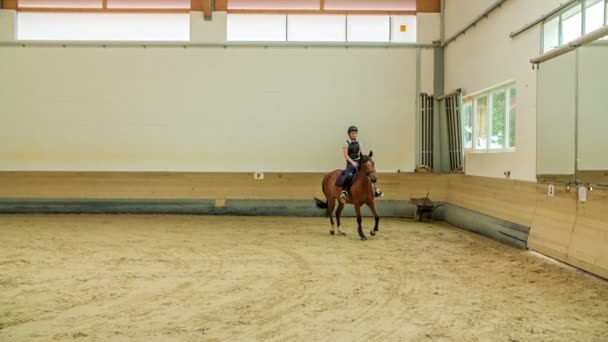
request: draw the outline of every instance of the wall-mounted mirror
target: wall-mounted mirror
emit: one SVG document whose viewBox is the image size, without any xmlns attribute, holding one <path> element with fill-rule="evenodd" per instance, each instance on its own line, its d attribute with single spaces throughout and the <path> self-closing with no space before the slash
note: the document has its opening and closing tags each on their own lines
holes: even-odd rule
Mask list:
<svg viewBox="0 0 608 342">
<path fill-rule="evenodd" d="M 608 42 L 599 42 L 592 45 L 585 46 L 578 49 L 578 77 L 577 146 L 577 166 L 576 175 L 579 182 L 594 184 L 608 185 Z"/>
<path fill-rule="evenodd" d="M 576 182 L 588 184 L 608 185 L 608 42 L 598 42 L 580 48 L 543 63 L 538 70 L 537 95 L 537 177 L 538 181 L 563 182 Z"/>
<path fill-rule="evenodd" d="M 567 183 L 575 181 L 575 154 L 576 144 L 575 140 L 576 114 L 576 50 L 548 61 L 540 65 L 537 75 L 537 176 L 537 181 L 563 182 Z"/>
</svg>

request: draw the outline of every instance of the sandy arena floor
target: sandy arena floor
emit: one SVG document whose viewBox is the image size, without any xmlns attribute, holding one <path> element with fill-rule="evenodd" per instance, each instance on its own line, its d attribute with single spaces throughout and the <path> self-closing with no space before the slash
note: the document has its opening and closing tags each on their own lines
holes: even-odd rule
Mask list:
<svg viewBox="0 0 608 342">
<path fill-rule="evenodd" d="M 89 215 L 49 216 L 45 215 L 0 215 L 0 341 L 76 340 L 81 341 L 223 341 L 227 340 L 374 341 L 608 341 L 608 283 L 580 272 L 560 267 L 554 263 L 445 224 L 416 223 L 409 220 L 383 219 L 378 236 L 362 243 L 357 236 L 354 219 L 348 218 L 343 221 L 348 237 L 330 236 L 328 219 L 322 218 Z M 373 220 L 368 218 L 363 220 L 368 232 Z"/>
</svg>

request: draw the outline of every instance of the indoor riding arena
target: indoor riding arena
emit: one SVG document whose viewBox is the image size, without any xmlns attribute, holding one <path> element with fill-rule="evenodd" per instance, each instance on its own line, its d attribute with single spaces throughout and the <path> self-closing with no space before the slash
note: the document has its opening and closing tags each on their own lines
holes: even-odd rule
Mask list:
<svg viewBox="0 0 608 342">
<path fill-rule="evenodd" d="M 0 341 L 568 341 L 608 342 L 608 0 L 0 0 Z"/>
</svg>

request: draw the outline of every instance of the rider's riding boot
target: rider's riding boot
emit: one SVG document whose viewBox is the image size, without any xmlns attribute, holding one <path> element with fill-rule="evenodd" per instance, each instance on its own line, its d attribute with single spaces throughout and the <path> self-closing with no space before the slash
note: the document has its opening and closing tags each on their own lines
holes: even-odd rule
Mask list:
<svg viewBox="0 0 608 342">
<path fill-rule="evenodd" d="M 342 190 L 339 197 L 339 201 L 342 203 L 346 203 L 347 197 L 348 197 L 348 193 L 347 190 Z"/>
<path fill-rule="evenodd" d="M 384 193 L 378 188 L 376 188 L 375 193 L 375 197 L 380 197 L 384 196 Z"/>
</svg>

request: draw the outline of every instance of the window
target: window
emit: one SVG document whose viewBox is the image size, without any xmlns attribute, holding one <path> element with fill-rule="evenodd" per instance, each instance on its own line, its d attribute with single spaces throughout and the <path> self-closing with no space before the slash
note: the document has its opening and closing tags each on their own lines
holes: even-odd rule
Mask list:
<svg viewBox="0 0 608 342">
<path fill-rule="evenodd" d="M 473 100 L 468 101 L 463 103 L 463 122 L 464 128 L 463 126 L 464 148 L 467 149 L 471 149 L 473 145 Z"/>
<path fill-rule="evenodd" d="M 228 10 L 304 10 L 319 10 L 320 6 L 319 0 L 247 0 L 230 0 L 227 4 Z"/>
<path fill-rule="evenodd" d="M 466 97 L 463 101 L 463 126 L 464 148 L 481 151 L 500 150 L 511 149 L 515 147 L 516 89 L 514 85 L 509 85 L 496 88 L 471 96 Z"/>
<path fill-rule="evenodd" d="M 391 35 L 390 40 L 391 42 L 410 43 L 415 43 L 417 40 L 417 26 L 416 28 L 417 21 L 417 17 L 413 15 L 404 15 L 400 16 L 393 15 L 391 18 Z"/>
<path fill-rule="evenodd" d="M 475 149 L 487 149 L 487 141 L 488 135 L 487 131 L 488 127 L 488 99 L 487 95 L 485 96 L 481 96 L 475 99 L 475 145 Z"/>
<path fill-rule="evenodd" d="M 581 4 L 579 4 L 564 13 L 561 17 L 562 27 L 561 26 L 562 31 L 561 44 L 567 43 L 581 36 L 582 30 L 582 19 Z"/>
<path fill-rule="evenodd" d="M 260 14 L 261 15 L 239 14 L 231 14 L 227 16 L 227 40 L 230 41 L 286 41 L 286 23 L 287 19 L 286 15 Z"/>
<path fill-rule="evenodd" d="M 347 21 L 347 38 L 349 42 L 388 42 L 390 38 L 389 35 L 390 29 L 389 16 L 373 16 L 348 16 Z"/>
<path fill-rule="evenodd" d="M 384 0 L 380 1 L 376 0 L 324 0 L 324 8 L 327 10 L 337 10 L 360 11 L 416 11 L 416 0 Z"/>
<path fill-rule="evenodd" d="M 191 0 L 144 0 L 146 1 L 138 0 L 107 0 L 107 7 L 111 9 L 111 8 L 130 9 L 147 9 L 151 8 L 158 9 L 180 9 L 191 10 Z"/>
<path fill-rule="evenodd" d="M 604 25 L 604 17 L 605 13 L 604 8 L 604 0 L 587 0 L 586 4 L 585 15 L 585 34 L 593 31 L 600 28 Z"/>
<path fill-rule="evenodd" d="M 81 9 L 85 10 L 96 9 L 100 10 L 125 9 L 147 9 L 158 10 L 160 9 L 183 10 L 187 11 L 191 9 L 191 0 L 102 0 L 18 0 L 18 4 L 19 8 L 36 9 Z"/>
<path fill-rule="evenodd" d="M 321 14 L 317 15 L 309 14 L 255 14 L 229 13 L 227 17 L 227 41 L 288 42 L 341 42 L 416 43 L 416 15 L 337 15 Z"/>
<path fill-rule="evenodd" d="M 606 25 L 606 18 L 608 15 L 608 0 L 579 0 L 573 5 L 545 21 L 543 25 L 542 50 L 546 52 L 552 49 L 570 42 L 585 34 L 589 33 Z M 606 36 L 602 39 L 608 39 Z"/>
<path fill-rule="evenodd" d="M 103 5 L 101 0 L 51 0 L 53 1 L 45 0 L 19 0 L 18 4 L 20 8 L 92 8 L 101 9 Z"/>
<path fill-rule="evenodd" d="M 52 13 L 19 12 L 17 20 L 17 40 L 43 40 L 66 41 L 188 41 L 190 37 L 190 15 L 185 13 L 145 14 L 125 13 Z"/>
<path fill-rule="evenodd" d="M 516 90 L 515 86 L 511 86 L 507 94 L 507 101 L 508 105 L 507 110 L 508 115 L 507 118 L 508 124 L 507 128 L 508 134 L 506 134 L 508 140 L 506 146 L 509 148 L 514 148 L 515 146 L 516 138 L 515 134 L 516 130 L 515 124 L 516 114 Z"/>
<path fill-rule="evenodd" d="M 289 41 L 307 41 L 330 42 L 341 42 L 345 41 L 346 33 L 346 15 L 288 15 L 287 36 Z"/>
<path fill-rule="evenodd" d="M 560 21 L 560 17 L 555 17 L 555 18 L 545 23 L 543 27 L 544 33 L 543 51 L 545 52 L 557 47 L 560 45 L 559 33 Z"/>
</svg>

